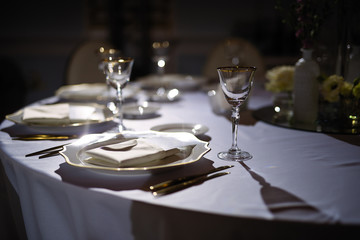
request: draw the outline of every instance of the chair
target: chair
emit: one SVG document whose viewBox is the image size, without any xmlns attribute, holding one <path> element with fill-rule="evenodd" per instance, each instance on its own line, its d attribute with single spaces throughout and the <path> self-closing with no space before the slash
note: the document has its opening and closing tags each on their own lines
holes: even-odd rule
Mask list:
<svg viewBox="0 0 360 240">
<path fill-rule="evenodd" d="M 215 47 L 209 55 L 205 63 L 203 71 L 203 75 L 210 80 L 216 80 L 217 82 L 218 77 L 217 73 L 216 68 L 222 66 L 231 66 L 235 65 L 246 66 L 255 66 L 257 69 L 255 75 L 255 79 L 263 80 L 264 74 L 264 68 L 265 68 L 262 56 L 255 46 L 246 40 L 241 38 L 229 38 L 222 41 L 218 44 Z"/>
<path fill-rule="evenodd" d="M 99 68 L 99 61 L 100 59 L 96 51 L 101 47 L 107 49 L 111 48 L 111 44 L 97 41 L 86 41 L 76 48 L 69 61 L 66 72 L 66 76 L 65 83 L 71 85 L 69 84 L 92 83 L 101 83 L 105 82 L 105 76 Z"/>
<path fill-rule="evenodd" d="M 24 76 L 22 67 L 12 58 L 7 56 L 0 56 L 0 80 L 1 84 L 0 95 L 0 101 L 2 104 L 0 110 L 0 121 L 4 120 L 5 116 L 15 111 L 24 106 L 26 102 L 26 96 L 29 89 L 28 89 L 25 76 Z"/>
</svg>

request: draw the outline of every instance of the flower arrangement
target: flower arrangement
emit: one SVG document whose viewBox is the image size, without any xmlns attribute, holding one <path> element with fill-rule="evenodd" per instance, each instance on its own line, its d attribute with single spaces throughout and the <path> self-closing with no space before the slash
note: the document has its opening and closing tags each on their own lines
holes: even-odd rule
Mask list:
<svg viewBox="0 0 360 240">
<path fill-rule="evenodd" d="M 265 85 L 266 90 L 276 93 L 283 92 L 291 92 L 293 89 L 293 84 L 294 72 L 295 66 L 290 66 L 284 65 L 282 66 L 278 66 L 271 69 L 266 72 L 265 76 L 268 80 L 268 81 Z"/>
<path fill-rule="evenodd" d="M 325 101 L 329 102 L 330 103 L 338 102 L 342 99 L 348 99 L 352 100 L 359 101 L 360 97 L 360 77 L 356 78 L 353 83 L 347 82 L 345 82 L 343 77 L 338 75 L 332 75 L 328 77 L 327 77 L 321 82 L 320 89 L 321 94 Z"/>
<path fill-rule="evenodd" d="M 320 77 L 320 92 L 321 96 L 320 107 L 320 117 L 323 124 L 334 126 L 335 125 L 340 126 L 347 129 L 351 129 L 352 132 L 358 133 L 360 130 L 360 77 L 356 78 L 353 83 L 344 81 L 344 77 L 337 75 L 332 75 L 327 77 Z"/>
</svg>

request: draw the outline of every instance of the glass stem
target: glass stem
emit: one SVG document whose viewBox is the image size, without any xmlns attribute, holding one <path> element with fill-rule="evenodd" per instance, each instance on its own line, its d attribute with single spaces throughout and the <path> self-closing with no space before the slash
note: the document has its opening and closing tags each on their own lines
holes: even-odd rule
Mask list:
<svg viewBox="0 0 360 240">
<path fill-rule="evenodd" d="M 119 85 L 116 90 L 117 97 L 116 102 L 117 116 L 119 124 L 119 130 L 124 130 L 123 127 L 123 119 L 122 106 L 123 102 L 122 93 L 122 89 Z"/>
<path fill-rule="evenodd" d="M 109 78 L 107 76 L 106 81 L 107 88 L 106 99 L 107 101 L 111 99 L 111 89 L 112 89 Z"/>
<path fill-rule="evenodd" d="M 232 109 L 232 117 L 231 115 L 232 123 L 232 145 L 230 149 L 229 150 L 232 154 L 236 154 L 241 151 L 240 150 L 237 145 L 238 128 L 240 117 L 240 107 L 238 106 L 233 106 Z"/>
</svg>

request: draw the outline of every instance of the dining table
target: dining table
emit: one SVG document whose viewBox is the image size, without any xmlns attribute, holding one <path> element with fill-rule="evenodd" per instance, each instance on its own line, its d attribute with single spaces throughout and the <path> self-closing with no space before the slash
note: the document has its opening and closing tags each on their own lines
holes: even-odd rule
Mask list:
<svg viewBox="0 0 360 240">
<path fill-rule="evenodd" d="M 87 239 L 294 239 L 349 239 L 360 235 L 360 134 L 347 134 L 305 130 L 273 124 L 256 117 L 255 112 L 264 107 L 271 106 L 271 94 L 264 89 L 263 85 L 255 83 L 245 110 L 241 109 L 237 140 L 240 148 L 252 154 L 253 158 L 247 161 L 232 162 L 219 159 L 216 154 L 230 148 L 232 139 L 231 123 L 228 110 L 214 106 L 216 87 L 211 92 L 202 88 L 182 91 L 177 100 L 155 102 L 158 107 L 155 114 L 145 117 L 124 117 L 124 125 L 132 132 L 157 132 L 156 127 L 172 124 L 179 127 L 187 125 L 203 127 L 203 133 L 192 135 L 208 149 L 194 160 L 168 168 L 142 169 L 133 171 L 79 167 L 61 154 L 40 158 L 36 156 L 24 156 L 30 153 L 62 144 L 76 144 L 80 138 L 60 140 L 24 140 L 15 137 L 27 134 L 43 134 L 43 129 L 5 119 L 0 126 L 0 157 L 6 177 L 18 198 L 27 238 L 31 240 L 50 239 L 72 240 Z M 150 186 L 172 179 L 203 173 L 224 165 L 234 165 L 224 171 L 228 174 L 195 184 L 175 192 L 158 196 L 153 195 Z M 103 134 L 114 127 L 114 120 L 101 123 L 68 127 L 53 127 L 45 133 L 58 134 L 72 134 L 82 136 Z M 70 101 L 55 94 L 32 104 L 39 105 Z M 140 101 L 136 94 L 125 101 L 132 102 Z M 69 158 L 79 158 L 78 153 Z"/>
</svg>

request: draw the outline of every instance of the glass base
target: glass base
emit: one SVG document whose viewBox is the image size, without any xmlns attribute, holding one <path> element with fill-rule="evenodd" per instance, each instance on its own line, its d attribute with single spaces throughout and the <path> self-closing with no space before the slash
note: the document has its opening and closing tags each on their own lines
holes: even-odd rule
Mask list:
<svg viewBox="0 0 360 240">
<path fill-rule="evenodd" d="M 249 153 L 245 151 L 240 151 L 235 154 L 227 152 L 222 152 L 218 153 L 218 158 L 223 159 L 221 160 L 231 161 L 235 161 L 237 162 L 244 161 L 252 159 L 253 156 Z"/>
</svg>

